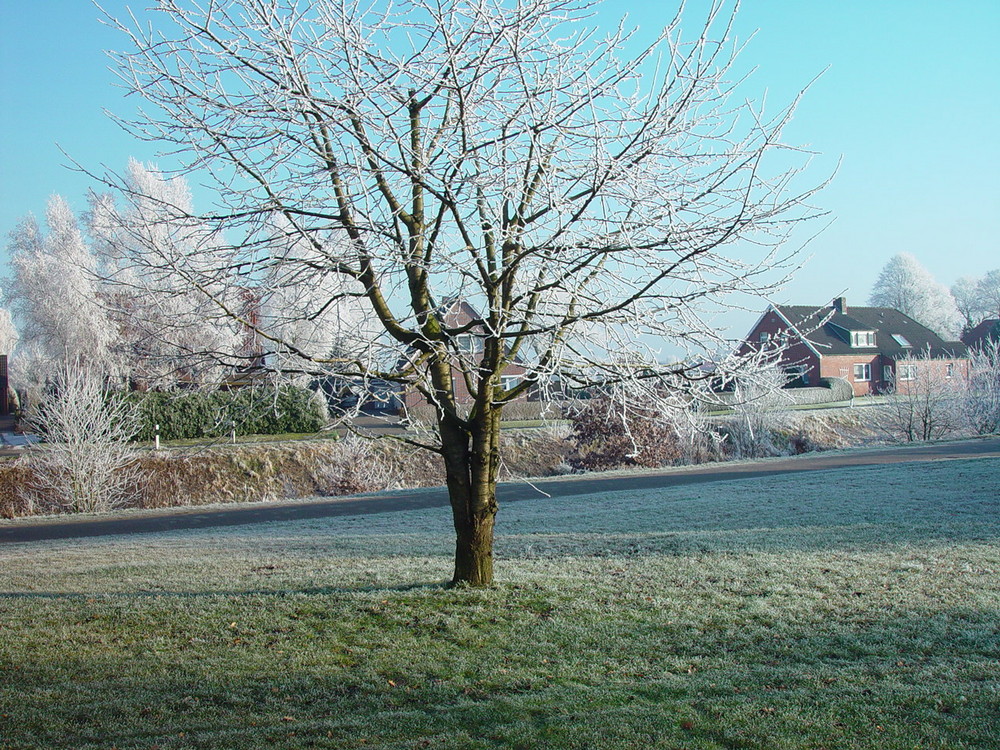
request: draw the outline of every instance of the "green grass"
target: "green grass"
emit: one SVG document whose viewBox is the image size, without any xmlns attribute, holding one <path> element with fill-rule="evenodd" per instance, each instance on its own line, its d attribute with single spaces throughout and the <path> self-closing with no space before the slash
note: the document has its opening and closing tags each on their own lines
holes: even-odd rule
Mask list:
<svg viewBox="0 0 1000 750">
<path fill-rule="evenodd" d="M 446 589 L 451 541 L 446 509 L 213 530 L 0 547 L 0 748 L 993 748 L 1000 725 L 1000 460 L 981 459 L 914 466 L 879 467 L 703 485 L 648 493 L 617 493 L 509 504 L 500 510 L 497 585 L 489 590 Z"/>
</svg>

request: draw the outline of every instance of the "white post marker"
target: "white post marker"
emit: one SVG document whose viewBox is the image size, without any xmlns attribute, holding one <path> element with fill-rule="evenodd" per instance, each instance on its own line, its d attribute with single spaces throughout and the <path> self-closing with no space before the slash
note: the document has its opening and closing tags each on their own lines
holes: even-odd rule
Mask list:
<svg viewBox="0 0 1000 750">
<path fill-rule="evenodd" d="M 155 423 L 154 428 L 155 433 L 154 438 L 154 450 L 160 450 L 160 444 L 159 425 Z"/>
</svg>

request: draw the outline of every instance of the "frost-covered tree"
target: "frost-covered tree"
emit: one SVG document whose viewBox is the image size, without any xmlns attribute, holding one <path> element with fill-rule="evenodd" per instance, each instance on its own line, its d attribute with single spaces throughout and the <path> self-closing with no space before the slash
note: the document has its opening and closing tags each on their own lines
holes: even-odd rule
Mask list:
<svg viewBox="0 0 1000 750">
<path fill-rule="evenodd" d="M 349 240 L 345 235 L 333 233 L 318 243 L 303 235 L 282 216 L 275 216 L 266 244 L 267 253 L 253 274 L 253 288 L 260 314 L 256 334 L 257 347 L 268 369 L 300 380 L 315 374 L 316 368 L 307 364 L 314 361 L 356 358 L 367 359 L 381 327 L 371 316 L 370 309 L 364 301 L 363 286 L 350 278 L 337 274 L 302 274 L 301 264 L 310 264 L 320 268 L 343 255 Z"/>
<path fill-rule="evenodd" d="M 108 373 L 117 371 L 120 363 L 115 358 L 113 348 L 115 332 L 102 303 L 96 275 L 97 260 L 85 242 L 72 209 L 63 198 L 55 194 L 49 202 L 46 214 L 46 232 L 42 231 L 32 216 L 25 217 L 10 235 L 9 246 L 11 274 L 3 291 L 21 332 L 21 346 L 32 347 L 37 356 L 51 364 L 44 369 L 50 370 L 67 358 Z"/>
<path fill-rule="evenodd" d="M 240 285 L 271 256 L 264 240 L 280 216 L 313 251 L 280 257 L 281 276 L 330 291 L 329 305 L 360 295 L 383 332 L 357 357 L 319 357 L 281 340 L 283 350 L 297 354 L 301 368 L 348 378 L 388 381 L 418 392 L 436 410 L 437 436 L 421 444 L 443 458 L 456 534 L 454 581 L 482 585 L 491 582 L 502 408 L 537 386 L 556 380 L 569 388 L 704 377 L 699 345 L 713 351 L 727 345 L 705 316 L 731 293 L 761 294 L 783 278 L 781 247 L 791 227 L 808 216 L 792 150 L 772 162 L 791 109 L 769 116 L 739 92 L 730 14 L 715 3 L 693 37 L 683 34 L 678 16 L 649 48 L 635 54 L 631 36 L 620 28 L 605 37 L 587 25 L 594 4 L 588 0 L 405 0 L 388 6 L 325 0 L 222 0 L 205 5 L 185 0 L 156 0 L 150 29 L 119 24 L 132 49 L 116 57 L 124 86 L 148 105 L 129 126 L 136 135 L 158 141 L 188 168 L 214 180 L 220 209 L 210 218 L 233 242 L 197 256 L 169 258 L 176 273 L 200 291 L 227 282 Z M 693 348 L 683 360 L 664 365 L 655 350 L 663 339 Z M 470 320 L 452 321 L 443 312 L 454 298 L 468 299 L 479 313 Z M 146 247 L 134 259 L 156 265 L 169 259 Z M 517 383 L 502 376 L 514 361 L 527 371 Z"/>
<path fill-rule="evenodd" d="M 9 310 L 5 308 L 0 308 L 0 354 L 10 355 L 14 350 L 19 338 L 19 335 L 14 324 L 12 316 Z M 0 298 L 4 298 L 2 292 L 0 292 Z"/>
<path fill-rule="evenodd" d="M 148 387 L 169 387 L 177 383 L 216 385 L 226 372 L 218 365 L 223 358 L 234 359 L 241 345 L 242 330 L 213 298 L 232 304 L 234 295 L 224 296 L 221 283 L 202 291 L 176 270 L 183 264 L 196 265 L 220 240 L 206 224 L 185 218 L 193 211 L 189 186 L 182 176 L 169 177 L 133 159 L 129 161 L 122 192 L 122 205 L 118 205 L 110 195 L 91 195 L 87 226 L 100 262 L 104 305 L 117 330 L 116 346 L 128 368 L 129 378 Z M 140 247 L 157 259 L 138 265 L 132 259 Z"/>
<path fill-rule="evenodd" d="M 731 404 L 734 415 L 725 423 L 730 452 L 737 458 L 757 458 L 777 455 L 783 450 L 775 441 L 778 418 L 775 409 L 790 404 L 792 399 L 782 390 L 791 377 L 778 366 L 763 361 L 759 367 L 744 373 L 734 381 Z"/>
<path fill-rule="evenodd" d="M 135 486 L 137 472 L 135 447 L 129 442 L 138 430 L 137 409 L 133 403 L 113 395 L 103 372 L 79 361 L 68 360 L 57 366 L 44 399 L 29 409 L 27 420 L 33 431 L 45 438 L 43 443 L 32 446 L 30 453 L 31 481 L 24 491 L 32 505 L 54 503 L 61 509 L 84 512 L 109 510 L 124 503 Z"/>
<path fill-rule="evenodd" d="M 963 320 L 963 330 L 968 330 L 974 327 L 986 317 L 986 310 L 981 298 L 979 288 L 979 280 L 972 277 L 961 277 L 951 286 L 951 293 L 957 308 Z"/>
<path fill-rule="evenodd" d="M 1000 318 L 1000 269 L 995 269 L 985 274 L 977 283 L 976 290 L 978 301 L 983 319 L 988 318 Z"/>
<path fill-rule="evenodd" d="M 869 305 L 896 309 L 929 328 L 943 338 L 956 341 L 962 329 L 962 317 L 949 290 L 941 284 L 909 253 L 899 253 L 891 258 L 881 271 L 873 286 L 873 290 L 869 300 Z"/>
<path fill-rule="evenodd" d="M 943 439 L 962 432 L 967 426 L 966 411 L 968 383 L 964 373 L 952 373 L 946 363 L 934 358 L 928 349 L 911 356 L 907 364 L 914 369 L 912 380 L 893 383 L 882 395 L 882 402 L 865 409 L 865 418 L 868 423 L 893 441 L 911 442 Z"/>
<path fill-rule="evenodd" d="M 965 401 L 965 415 L 970 425 L 978 434 L 990 434 L 1000 432 L 1000 341 L 990 339 L 970 351 L 969 378 Z"/>
</svg>

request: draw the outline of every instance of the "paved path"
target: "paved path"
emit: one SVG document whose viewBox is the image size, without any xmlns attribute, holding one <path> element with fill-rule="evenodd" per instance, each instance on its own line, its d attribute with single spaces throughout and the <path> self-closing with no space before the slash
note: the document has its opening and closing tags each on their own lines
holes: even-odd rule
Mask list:
<svg viewBox="0 0 1000 750">
<path fill-rule="evenodd" d="M 0 522 L 0 544 L 5 543 L 241 525 L 340 516 L 348 516 L 447 506 L 447 493 L 442 487 L 362 496 L 199 508 L 180 508 L 100 516 Z M 670 470 L 563 477 L 535 480 L 532 485 L 522 482 L 501 484 L 497 490 L 500 504 L 546 496 L 556 498 L 611 491 L 655 489 L 711 482 L 781 475 L 852 467 L 979 458 L 1000 458 L 1000 437 L 976 440 L 852 451 L 811 454 L 790 458 L 740 463 L 714 464 Z"/>
</svg>

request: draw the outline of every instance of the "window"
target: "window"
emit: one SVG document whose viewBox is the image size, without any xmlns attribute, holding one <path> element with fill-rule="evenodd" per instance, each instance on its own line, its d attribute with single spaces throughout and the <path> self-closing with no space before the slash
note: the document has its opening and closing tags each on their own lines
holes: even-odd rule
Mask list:
<svg viewBox="0 0 1000 750">
<path fill-rule="evenodd" d="M 954 374 L 954 364 L 950 362 L 946 364 L 946 378 L 952 378 Z"/>
<path fill-rule="evenodd" d="M 893 368 L 887 365 L 883 367 L 883 381 L 889 383 L 893 381 L 894 377 Z"/>
<path fill-rule="evenodd" d="M 760 343 L 766 343 L 770 338 L 770 334 L 767 332 L 761 332 L 759 335 L 759 339 Z"/>
<path fill-rule="evenodd" d="M 873 347 L 876 345 L 875 340 L 875 331 L 857 331 L 852 333 L 852 347 Z"/>
<path fill-rule="evenodd" d="M 911 381 L 916 379 L 917 373 L 917 366 L 913 364 L 904 364 L 898 366 L 899 380 L 904 381 Z"/>
<path fill-rule="evenodd" d="M 868 362 L 863 364 L 854 364 L 854 380 L 859 382 L 871 380 L 871 366 Z"/>
<path fill-rule="evenodd" d="M 509 376 L 501 376 L 501 386 L 504 391 L 509 390 L 517 386 L 521 381 L 520 376 L 513 375 Z"/>
</svg>

